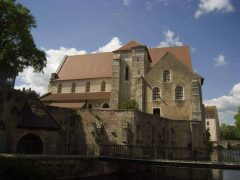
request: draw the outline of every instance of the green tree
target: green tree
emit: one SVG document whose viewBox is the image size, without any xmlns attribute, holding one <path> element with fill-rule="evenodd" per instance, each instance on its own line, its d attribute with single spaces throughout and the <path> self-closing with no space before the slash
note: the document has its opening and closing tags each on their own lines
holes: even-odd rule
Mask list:
<svg viewBox="0 0 240 180">
<path fill-rule="evenodd" d="M 22 72 L 25 68 L 29 67 L 33 67 L 36 72 L 41 72 L 46 65 L 46 56 L 44 51 L 37 49 L 31 34 L 31 29 L 36 27 L 36 23 L 35 19 L 31 14 L 30 10 L 18 3 L 14 0 L 1 0 L 0 3 L 0 71 L 2 77 L 7 77 L 16 75 L 20 72 Z"/>
<path fill-rule="evenodd" d="M 236 130 L 236 135 L 239 140 L 240 138 L 240 108 L 239 106 L 237 114 L 235 115 L 234 115 Z"/>
<path fill-rule="evenodd" d="M 224 140 L 234 140 L 238 139 L 236 135 L 236 127 L 231 125 L 228 125 L 224 123 L 222 125 L 221 123 L 220 129 L 221 139 Z"/>
</svg>

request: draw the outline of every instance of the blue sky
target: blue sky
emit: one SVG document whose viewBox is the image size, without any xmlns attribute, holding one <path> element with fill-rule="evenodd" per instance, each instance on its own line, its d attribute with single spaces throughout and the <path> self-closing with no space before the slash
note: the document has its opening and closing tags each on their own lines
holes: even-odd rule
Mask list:
<svg viewBox="0 0 240 180">
<path fill-rule="evenodd" d="M 184 44 L 190 46 L 193 66 L 196 71 L 205 78 L 203 88 L 203 98 L 206 104 L 218 106 L 220 118 L 221 122 L 233 123 L 232 116 L 240 105 L 240 49 L 240 0 L 36 0 L 32 1 L 26 0 L 17 0 L 21 3 L 29 8 L 37 21 L 37 28 L 32 30 L 33 36 L 37 46 L 44 49 L 48 55 L 49 65 L 45 70 L 45 75 L 33 74 L 29 68 L 18 77 L 16 89 L 24 86 L 33 88 L 42 93 L 46 92 L 50 71 L 55 71 L 64 54 L 76 54 L 97 51 L 109 51 L 131 40 L 136 40 L 150 47 L 154 47 L 165 44 L 167 46 Z"/>
</svg>

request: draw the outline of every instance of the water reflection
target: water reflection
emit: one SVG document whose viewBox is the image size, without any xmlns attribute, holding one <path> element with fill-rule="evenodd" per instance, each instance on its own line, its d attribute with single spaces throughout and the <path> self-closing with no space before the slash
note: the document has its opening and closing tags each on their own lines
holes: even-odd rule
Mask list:
<svg viewBox="0 0 240 180">
<path fill-rule="evenodd" d="M 88 180 L 236 180 L 240 179 L 240 171 L 234 170 L 228 170 L 206 169 L 184 168 L 156 167 L 150 169 L 146 171 L 128 173 L 124 173 L 120 174 L 102 176 L 85 178 L 79 178 L 79 180 L 81 179 Z"/>
</svg>

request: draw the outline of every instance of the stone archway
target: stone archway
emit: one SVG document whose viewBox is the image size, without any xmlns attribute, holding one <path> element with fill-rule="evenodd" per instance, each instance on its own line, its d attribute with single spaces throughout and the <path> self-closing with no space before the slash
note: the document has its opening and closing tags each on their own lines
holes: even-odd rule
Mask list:
<svg viewBox="0 0 240 180">
<path fill-rule="evenodd" d="M 17 153 L 28 154 L 42 154 L 43 152 L 43 144 L 41 140 L 38 135 L 32 134 L 27 134 L 20 138 L 20 139 L 17 144 Z"/>
</svg>

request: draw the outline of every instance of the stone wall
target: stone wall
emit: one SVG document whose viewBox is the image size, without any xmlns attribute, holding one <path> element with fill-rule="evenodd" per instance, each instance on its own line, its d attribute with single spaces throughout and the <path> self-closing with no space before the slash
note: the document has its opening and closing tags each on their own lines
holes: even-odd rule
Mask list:
<svg viewBox="0 0 240 180">
<path fill-rule="evenodd" d="M 0 97 L 1 101 L 0 106 L 0 118 L 4 124 L 4 128 L 0 130 L 0 136 L 1 134 L 0 142 L 3 152 L 16 153 L 17 151 L 17 146 L 20 139 L 26 135 L 34 135 L 40 138 L 41 142 L 43 146 L 43 153 L 46 153 L 50 151 L 49 148 L 52 148 L 48 145 L 61 145 L 64 141 L 63 130 L 46 126 L 46 124 L 38 123 L 37 121 L 37 125 L 40 125 L 39 128 L 34 124 L 35 119 L 29 121 L 29 123 L 26 128 L 22 126 L 23 118 L 23 114 L 20 114 L 25 107 L 29 107 L 30 100 L 31 98 L 26 94 L 22 92 L 16 90 L 10 89 L 4 89 L 0 88 Z M 29 115 L 29 118 L 34 117 L 31 115 Z M 37 110 L 41 113 L 40 109 Z"/>
<path fill-rule="evenodd" d="M 182 120 L 192 120 L 193 107 L 192 96 L 192 85 L 191 87 L 192 80 L 197 80 L 198 84 L 201 82 L 201 78 L 183 64 L 171 54 L 167 54 L 166 56 L 153 67 L 147 75 L 146 80 L 147 85 L 146 90 L 147 95 L 145 96 L 146 108 L 146 113 L 152 113 L 154 108 L 160 108 L 160 112 L 161 116 L 166 117 L 171 119 Z M 175 96 L 175 89 L 178 85 L 183 87 L 183 100 L 176 101 Z M 152 92 L 154 87 L 158 87 L 160 90 L 160 97 L 157 101 L 153 101 L 152 96 Z M 170 82 L 163 82 L 163 70 L 169 70 L 171 75 Z M 201 94 L 197 97 L 198 99 L 195 106 L 202 107 L 201 100 Z M 201 115 L 198 120 L 202 120 Z"/>
<path fill-rule="evenodd" d="M 204 135 L 201 122 L 197 121 L 186 121 L 170 120 L 158 117 L 138 111 L 104 110 L 86 110 L 88 109 L 77 110 L 77 115 L 75 116 L 73 126 L 70 127 L 68 123 L 71 116 L 66 116 L 70 113 L 63 109 L 63 111 L 57 108 L 50 108 L 49 110 L 58 121 L 59 123 L 68 134 L 68 139 L 71 139 L 72 144 L 108 144 L 112 145 L 116 144 L 121 145 L 129 144 L 136 145 L 151 145 L 171 147 L 204 147 Z M 192 123 L 196 124 L 193 129 Z M 74 114 L 73 110 L 72 114 Z M 69 130 L 71 130 L 71 134 Z"/>
</svg>

